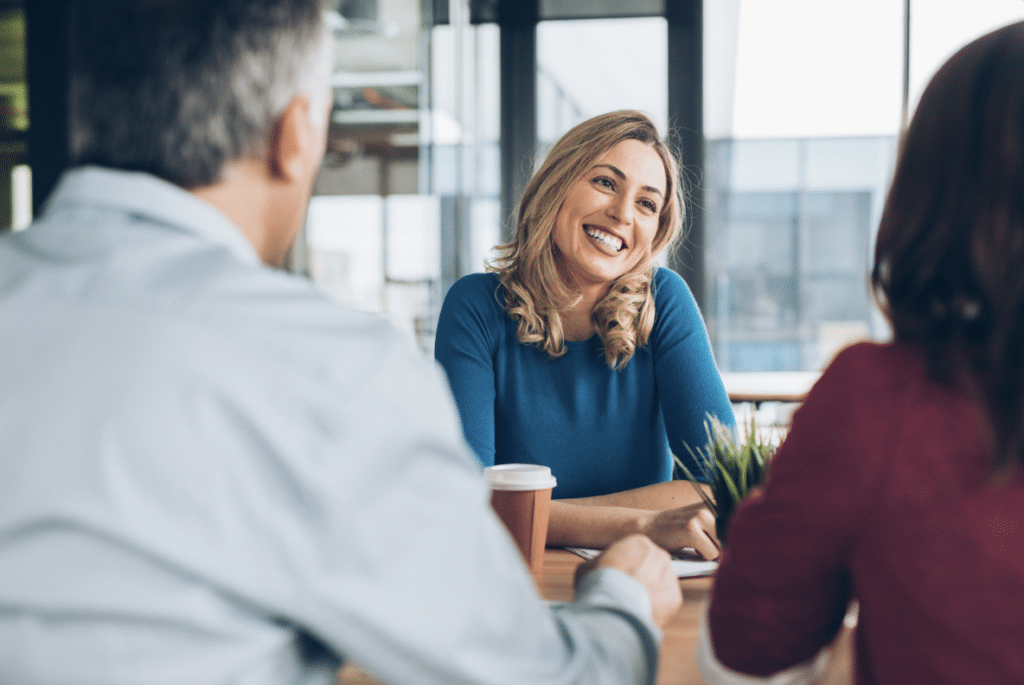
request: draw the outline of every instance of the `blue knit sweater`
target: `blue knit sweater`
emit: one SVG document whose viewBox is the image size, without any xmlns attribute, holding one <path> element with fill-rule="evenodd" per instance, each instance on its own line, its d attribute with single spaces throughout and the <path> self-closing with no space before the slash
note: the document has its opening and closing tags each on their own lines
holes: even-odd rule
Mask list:
<svg viewBox="0 0 1024 685">
<path fill-rule="evenodd" d="M 443 303 L 436 335 L 435 356 L 445 369 L 460 413 L 466 438 L 483 465 L 516 462 L 548 465 L 557 479 L 556 498 L 602 495 L 669 480 L 672 473 L 672 451 L 697 472 L 686 446 L 703 447 L 706 441 L 705 420 L 708 413 L 733 426 L 734 416 L 712 355 L 707 333 L 694 299 L 684 281 L 670 269 L 658 268 L 654 276 L 655 322 L 648 344 L 638 350 L 624 368 L 614 372 L 606 363 L 600 336 L 567 344 L 567 354 L 555 360 L 539 349 L 516 341 L 517 322 L 507 316 L 497 275 L 476 273 L 462 278 L 453 285 Z"/>
</svg>

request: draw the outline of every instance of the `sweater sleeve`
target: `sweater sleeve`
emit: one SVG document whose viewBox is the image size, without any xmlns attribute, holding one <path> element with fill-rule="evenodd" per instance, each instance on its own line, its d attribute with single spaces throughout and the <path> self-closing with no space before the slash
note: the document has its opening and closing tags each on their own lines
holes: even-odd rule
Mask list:
<svg viewBox="0 0 1024 685">
<path fill-rule="evenodd" d="M 892 389 L 886 390 L 884 375 L 872 370 L 865 345 L 843 351 L 826 371 L 795 415 L 790 431 L 773 460 L 762 497 L 742 503 L 731 522 L 728 544 L 718 569 L 709 612 L 709 624 L 714 652 L 723 665 L 742 673 L 765 676 L 810 659 L 837 634 L 851 598 L 849 557 L 870 517 L 870 503 L 876 499 L 883 470 L 881 456 L 891 451 L 891 426 L 879 421 L 892 411 Z"/>
<path fill-rule="evenodd" d="M 654 357 L 656 384 L 671 450 L 695 475 L 701 472 L 686 446 L 695 451 L 707 442 L 705 422 L 709 413 L 728 426 L 735 426 L 733 411 L 712 353 L 707 331 L 697 305 L 687 285 L 679 275 L 667 268 L 660 268 L 654 278 L 656 315 L 651 341 Z"/>
<path fill-rule="evenodd" d="M 435 338 L 435 358 L 444 369 L 459 412 L 465 437 L 483 466 L 493 465 L 495 457 L 495 400 L 496 394 L 494 360 L 496 331 L 500 331 L 504 324 L 504 312 L 496 299 L 497 279 L 488 274 L 472 274 L 458 280 L 451 288 L 445 298 L 439 318 Z"/>
</svg>

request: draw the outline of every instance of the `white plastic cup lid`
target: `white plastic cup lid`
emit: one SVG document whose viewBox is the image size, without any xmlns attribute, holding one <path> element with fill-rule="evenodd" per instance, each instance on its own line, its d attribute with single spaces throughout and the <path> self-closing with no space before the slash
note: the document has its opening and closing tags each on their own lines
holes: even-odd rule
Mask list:
<svg viewBox="0 0 1024 685">
<path fill-rule="evenodd" d="M 549 467 L 535 464 L 501 464 L 484 468 L 484 474 L 493 490 L 516 491 L 541 490 L 555 487 L 556 481 Z"/>
</svg>

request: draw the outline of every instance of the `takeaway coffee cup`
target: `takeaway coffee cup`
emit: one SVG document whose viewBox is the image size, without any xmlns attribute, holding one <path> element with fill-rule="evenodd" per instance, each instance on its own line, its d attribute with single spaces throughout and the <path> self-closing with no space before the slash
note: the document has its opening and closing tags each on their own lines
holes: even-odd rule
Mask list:
<svg viewBox="0 0 1024 685">
<path fill-rule="evenodd" d="M 532 573 L 538 576 L 542 571 L 550 508 L 551 494 L 556 482 L 549 467 L 530 464 L 503 464 L 484 468 L 484 474 L 491 486 L 491 501 L 492 507 L 511 533 Z"/>
</svg>

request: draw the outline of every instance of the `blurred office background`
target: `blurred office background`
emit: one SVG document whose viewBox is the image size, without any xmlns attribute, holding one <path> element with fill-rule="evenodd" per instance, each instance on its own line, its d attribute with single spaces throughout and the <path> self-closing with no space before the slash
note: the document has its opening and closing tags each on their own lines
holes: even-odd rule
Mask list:
<svg viewBox="0 0 1024 685">
<path fill-rule="evenodd" d="M 994 27 L 1024 18 L 1023 0 L 863 0 L 852 4 L 813 0 L 416 0 L 335 0 L 331 17 L 337 48 L 329 146 L 304 229 L 288 267 L 309 275 L 328 295 L 354 307 L 385 312 L 429 350 L 442 297 L 456 277 L 482 269 L 492 247 L 508 237 L 514 202 L 546 147 L 574 124 L 609 109 L 635 108 L 652 114 L 680 150 L 691 192 L 689 240 L 664 260 L 687 279 L 701 306 L 722 371 L 816 371 L 851 340 L 889 336 L 866 287 L 873 237 L 893 164 L 901 125 L 930 75 L 957 47 Z M 24 229 L 62 168 L 66 1 L 0 0 L 0 228 Z"/>
</svg>

